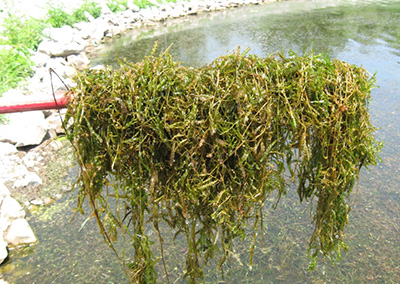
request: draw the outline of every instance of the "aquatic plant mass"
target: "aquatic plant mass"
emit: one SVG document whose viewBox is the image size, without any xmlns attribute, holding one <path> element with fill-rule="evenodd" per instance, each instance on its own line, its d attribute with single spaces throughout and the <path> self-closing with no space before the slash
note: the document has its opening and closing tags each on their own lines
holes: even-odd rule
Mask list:
<svg viewBox="0 0 400 284">
<path fill-rule="evenodd" d="M 349 195 L 355 186 L 362 168 L 378 163 L 381 144 L 374 137 L 375 128 L 370 124 L 369 113 L 370 92 L 376 80 L 364 69 L 336 59 L 332 61 L 327 55 L 310 53 L 300 56 L 292 52 L 263 58 L 239 50 L 219 58 L 200 68 L 186 67 L 174 60 L 167 50 L 158 56 L 152 55 L 135 64 L 121 62 L 119 69 L 90 70 L 79 73 L 76 78 L 78 85 L 68 93 L 69 103 L 65 122 L 69 122 L 68 133 L 80 166 L 78 204 L 80 211 L 84 200 L 88 199 L 105 241 L 113 248 L 119 236 L 129 245 L 119 255 L 131 283 L 155 283 L 157 279 L 155 265 L 161 259 L 165 272 L 165 278 L 168 283 L 168 263 L 163 254 L 164 239 L 160 227 L 162 222 L 176 232 L 175 237 L 182 235 L 187 242 L 185 277 L 189 283 L 195 283 L 204 276 L 202 266 L 215 256 L 219 257 L 218 267 L 222 269 L 229 256 L 233 239 L 253 238 L 249 262 L 250 268 L 259 230 L 268 220 L 263 220 L 263 211 L 268 197 L 274 194 L 277 198 L 276 206 L 291 184 L 297 187 L 299 201 L 310 203 L 310 217 L 315 227 L 308 246 L 313 266 L 320 254 L 335 262 L 346 248 L 344 230 L 351 209 Z M 157 234 L 159 241 L 160 259 L 154 257 L 147 229 L 150 225 Z"/>
</svg>

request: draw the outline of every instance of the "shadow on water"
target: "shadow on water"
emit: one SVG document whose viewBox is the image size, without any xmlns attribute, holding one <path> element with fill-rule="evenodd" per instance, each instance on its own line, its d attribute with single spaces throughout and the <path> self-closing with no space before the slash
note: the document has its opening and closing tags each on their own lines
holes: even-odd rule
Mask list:
<svg viewBox="0 0 400 284">
<path fill-rule="evenodd" d="M 266 205 L 263 238 L 263 247 L 258 244 L 252 269 L 248 266 L 248 241 L 237 242 L 230 261 L 225 267 L 227 283 L 400 283 L 400 143 L 400 46 L 400 1 L 352 1 L 318 2 L 284 2 L 259 6 L 244 7 L 227 11 L 193 17 L 153 28 L 140 35 L 133 33 L 107 43 L 98 52 L 93 64 L 105 63 L 116 66 L 115 51 L 122 58 L 135 62 L 150 54 L 155 41 L 159 42 L 160 51 L 173 44 L 171 52 L 175 59 L 192 66 L 200 66 L 240 46 L 244 49 L 251 46 L 251 53 L 263 56 L 282 50 L 286 52 L 290 49 L 302 53 L 314 48 L 315 52 L 326 52 L 335 57 L 364 67 L 372 73 L 377 72 L 377 89 L 373 90 L 373 100 L 371 104 L 371 118 L 374 125 L 381 128 L 376 133 L 377 138 L 385 142 L 382 154 L 383 163 L 362 172 L 356 201 L 356 191 L 351 198 L 353 206 L 345 237 L 350 249 L 334 268 L 329 262 L 320 261 L 313 272 L 308 271 L 307 247 L 312 229 L 307 211 L 308 204 L 300 204 L 294 190 L 289 190 L 288 197 L 281 201 L 276 211 Z M 79 216 L 70 224 L 74 203 L 68 197 L 32 216 L 29 220 L 40 241 L 38 245 L 11 253 L 11 259 L 1 270 L 5 278 L 18 283 L 126 283 L 125 277 L 113 254 L 101 239 L 94 220 L 90 220 L 80 232 L 79 229 L 87 216 Z M 173 243 L 171 239 L 165 238 L 164 250 L 173 282 L 182 283 L 183 256 L 185 245 L 180 238 Z M 217 283 L 222 279 L 212 263 L 206 269 L 205 283 Z"/>
</svg>

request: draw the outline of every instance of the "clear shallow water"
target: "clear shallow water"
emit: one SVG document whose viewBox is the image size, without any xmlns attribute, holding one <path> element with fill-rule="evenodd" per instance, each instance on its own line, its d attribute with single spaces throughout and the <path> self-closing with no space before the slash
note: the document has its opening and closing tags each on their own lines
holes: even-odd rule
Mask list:
<svg viewBox="0 0 400 284">
<path fill-rule="evenodd" d="M 246 7 L 182 20 L 158 27 L 139 35 L 135 33 L 110 42 L 102 48 L 93 64 L 102 63 L 116 65 L 115 52 L 133 62 L 138 61 L 150 53 L 155 41 L 159 41 L 160 51 L 173 44 L 171 51 L 175 59 L 193 66 L 200 66 L 241 46 L 243 50 L 250 46 L 251 52 L 264 57 L 281 50 L 285 52 L 291 49 L 300 54 L 313 48 L 317 52 L 327 52 L 332 57 L 363 66 L 371 73 L 377 72 L 377 89 L 373 90 L 373 100 L 370 105 L 373 124 L 381 128 L 375 135 L 386 143 L 382 153 L 383 163 L 362 172 L 358 193 L 357 202 L 353 207 L 345 236 L 350 249 L 334 268 L 329 262 L 321 261 L 313 272 L 307 271 L 308 262 L 307 255 L 308 240 L 312 229 L 307 212 L 307 204 L 299 205 L 295 191 L 289 191 L 288 197 L 281 201 L 277 209 L 265 208 L 264 247 L 257 250 L 252 271 L 248 267 L 247 241 L 237 243 L 235 251 L 236 255 L 226 267 L 226 283 L 400 283 L 400 88 L 400 1 L 339 1 L 331 2 L 319 1 L 314 2 L 284 2 L 259 6 Z M 126 283 L 125 278 L 114 257 L 99 235 L 93 219 L 82 230 L 78 231 L 86 216 L 80 216 L 69 225 L 74 204 L 65 200 L 50 207 L 42 214 L 36 214 L 31 217 L 30 222 L 40 241 L 37 245 L 17 254 L 12 252 L 10 262 L 1 268 L 6 279 L 18 283 Z M 172 281 L 181 282 L 183 244 L 179 240 L 174 244 L 166 239 L 165 247 Z M 216 283 L 221 279 L 212 264 L 207 269 L 206 283 Z M 354 205 L 355 193 L 352 199 Z"/>
</svg>

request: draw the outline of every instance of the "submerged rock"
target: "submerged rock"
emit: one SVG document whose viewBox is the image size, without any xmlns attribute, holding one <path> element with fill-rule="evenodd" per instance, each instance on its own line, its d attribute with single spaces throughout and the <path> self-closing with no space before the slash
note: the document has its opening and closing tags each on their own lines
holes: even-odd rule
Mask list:
<svg viewBox="0 0 400 284">
<path fill-rule="evenodd" d="M 13 219 L 25 218 L 25 212 L 22 207 L 15 199 L 10 196 L 8 196 L 2 200 L 0 212 L 0 218 Z"/>
<path fill-rule="evenodd" d="M 0 262 L 1 264 L 8 255 L 7 248 L 8 245 L 12 245 L 16 246 L 36 242 L 36 238 L 34 234 L 27 221 L 24 219 L 26 214 L 22 207 L 14 198 L 10 196 L 10 192 L 6 186 L 2 183 L 0 183 Z"/>
<path fill-rule="evenodd" d="M 19 179 L 14 182 L 14 187 L 18 188 L 23 187 L 31 187 L 35 186 L 40 185 L 43 183 L 42 180 L 36 173 L 32 172 L 28 172 L 22 177 L 24 178 Z"/>
<path fill-rule="evenodd" d="M 7 232 L 5 233 L 4 238 L 7 243 L 13 246 L 15 246 L 33 243 L 37 241 L 37 240 L 31 228 L 26 220 L 21 218 L 22 219 L 17 219 L 13 220 Z"/>
</svg>

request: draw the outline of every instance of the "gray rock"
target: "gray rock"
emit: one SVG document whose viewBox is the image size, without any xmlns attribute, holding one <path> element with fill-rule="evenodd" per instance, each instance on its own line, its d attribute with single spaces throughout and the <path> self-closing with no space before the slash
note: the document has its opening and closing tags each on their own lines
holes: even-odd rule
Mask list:
<svg viewBox="0 0 400 284">
<path fill-rule="evenodd" d="M 4 236 L 4 240 L 9 244 L 15 246 L 26 244 L 28 244 L 36 242 L 37 240 L 31 228 L 28 223 L 25 219 L 15 219 L 17 220 L 13 220 L 7 232 L 5 232 Z"/>
<path fill-rule="evenodd" d="M 45 205 L 48 205 L 54 202 L 54 200 L 49 197 L 45 197 L 43 201 L 44 206 Z"/>
<path fill-rule="evenodd" d="M 35 199 L 29 202 L 33 205 L 40 206 L 41 206 L 45 203 L 44 202 L 42 199 L 38 198 Z"/>
<path fill-rule="evenodd" d="M 77 43 L 76 42 L 72 42 L 65 44 L 61 44 L 57 42 L 47 40 L 41 42 L 38 47 L 38 52 L 41 52 L 46 54 L 52 57 L 64 57 L 75 54 L 78 54 L 84 50 L 85 46 Z"/>
<path fill-rule="evenodd" d="M 101 16 L 103 16 L 103 17 L 113 13 L 107 5 L 107 3 L 105 2 L 100 2 L 101 12 Z"/>
<path fill-rule="evenodd" d="M 32 112 L 18 113 L 11 114 L 9 124 L 5 125 L 0 125 L 0 142 L 8 142 L 13 144 L 17 147 L 27 146 L 32 145 L 39 145 L 43 140 L 47 132 L 45 125 L 44 114 L 40 111 L 30 111 Z"/>
<path fill-rule="evenodd" d="M 10 196 L 10 192 L 6 186 L 5 187 L 4 183 L 0 183 L 0 209 L 1 207 L 1 206 L 3 199 Z"/>
<path fill-rule="evenodd" d="M 15 181 L 22 176 L 29 172 L 27 168 L 24 165 L 21 159 L 16 155 L 4 156 L 0 155 L 0 183 L 13 182 Z"/>
<path fill-rule="evenodd" d="M 96 19 L 88 12 L 86 11 L 85 10 L 84 14 L 86 18 L 87 18 L 89 22 L 91 22 Z"/>
<path fill-rule="evenodd" d="M 3 103 L 18 101 L 24 101 L 26 97 L 23 91 L 18 89 L 12 89 L 3 93 L 0 98 L 0 102 Z"/>
<path fill-rule="evenodd" d="M 34 151 L 29 151 L 22 159 L 23 162 L 27 168 L 34 168 L 43 158 L 38 152 Z"/>
<path fill-rule="evenodd" d="M 140 14 L 131 10 L 127 10 L 118 14 L 119 17 L 123 18 L 125 23 L 134 23 L 140 19 Z"/>
<path fill-rule="evenodd" d="M 74 37 L 74 29 L 70 26 L 63 26 L 65 27 L 57 28 L 49 28 L 44 31 L 43 34 L 53 41 L 65 44 L 71 43 Z"/>
<path fill-rule="evenodd" d="M 74 67 L 79 70 L 83 70 L 89 67 L 90 61 L 84 52 L 83 52 L 78 55 L 71 55 L 67 57 L 67 64 L 70 66 Z"/>
<path fill-rule="evenodd" d="M 9 143 L 5 142 L 0 142 L 0 155 L 9 155 L 18 153 L 18 152 L 17 148 L 13 145 Z"/>
<path fill-rule="evenodd" d="M 52 136 L 52 138 L 57 138 L 57 134 L 61 134 L 66 132 L 65 131 L 62 125 L 61 119 L 65 119 L 64 118 L 64 114 L 63 116 L 62 114 L 60 119 L 60 115 L 56 112 L 53 112 L 51 115 L 46 118 L 46 121 L 48 125 L 48 130 L 50 131 L 54 131 L 55 134 L 54 137 Z M 51 135 L 53 134 L 49 134 Z"/>
<path fill-rule="evenodd" d="M 7 248 L 8 244 L 3 240 L 3 237 L 1 233 L 0 235 L 0 264 L 4 262 L 4 261 L 7 257 L 8 256 L 8 252 Z"/>
<path fill-rule="evenodd" d="M 107 22 L 110 21 L 105 19 L 99 18 L 98 18 L 91 22 L 92 26 L 87 30 L 91 30 L 91 32 L 88 36 L 89 41 L 94 45 L 98 45 L 99 43 L 105 36 L 109 31 L 110 29 L 110 24 Z"/>
<path fill-rule="evenodd" d="M 191 3 L 193 2 L 188 2 L 186 8 L 187 14 L 192 15 L 193 15 L 197 14 L 199 9 L 199 5 L 195 2 Z"/>
<path fill-rule="evenodd" d="M 11 222 L 9 218 L 5 217 L 0 217 L 0 235 L 3 236 L 3 234 L 8 228 L 11 224 Z"/>
<path fill-rule="evenodd" d="M 15 219 L 24 218 L 25 216 L 25 212 L 22 207 L 15 199 L 10 196 L 8 196 L 3 199 L 2 205 L 1 203 L 0 217 L 3 218 L 7 218 L 12 220 Z"/>
<path fill-rule="evenodd" d="M 24 187 L 28 187 L 40 185 L 43 183 L 42 180 L 36 173 L 32 172 L 29 172 L 21 178 L 15 181 L 13 186 L 16 188 Z"/>
<path fill-rule="evenodd" d="M 74 76 L 75 72 L 75 69 L 71 66 L 69 66 L 67 60 L 64 58 L 58 57 L 50 60 L 46 63 L 45 67 L 47 72 L 46 77 L 50 80 L 49 71 L 48 73 L 49 68 L 51 68 L 61 77 L 65 79 Z M 54 75 L 53 78 L 53 82 L 58 82 L 59 80 Z M 48 80 L 49 87 L 51 83 L 50 81 L 49 81 Z M 72 56 L 74 55 L 69 55 Z"/>
<path fill-rule="evenodd" d="M 141 9 L 135 4 L 134 4 L 133 0 L 129 0 L 127 4 L 127 9 L 131 10 L 133 12 L 137 12 Z"/>
<path fill-rule="evenodd" d="M 74 29 L 75 27 L 76 31 L 74 39 L 81 38 L 85 40 L 89 39 L 96 29 L 96 25 L 94 23 L 88 22 L 82 22 L 74 24 Z M 94 20 L 97 22 L 100 20 Z"/>
<path fill-rule="evenodd" d="M 39 52 L 38 52 L 31 56 L 31 59 L 35 64 L 37 68 L 44 67 L 48 61 L 49 61 L 51 57 L 47 54 Z"/>
<path fill-rule="evenodd" d="M 143 18 L 146 19 L 151 20 L 153 19 L 155 15 L 154 16 L 154 11 L 150 8 L 144 8 L 146 9 L 142 9 L 139 11 L 139 15 Z"/>
<path fill-rule="evenodd" d="M 89 69 L 91 70 L 105 70 L 106 68 L 106 66 L 102 64 L 101 64 L 94 66 Z"/>
</svg>

